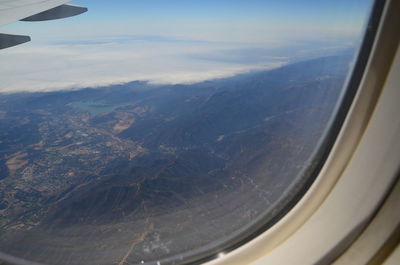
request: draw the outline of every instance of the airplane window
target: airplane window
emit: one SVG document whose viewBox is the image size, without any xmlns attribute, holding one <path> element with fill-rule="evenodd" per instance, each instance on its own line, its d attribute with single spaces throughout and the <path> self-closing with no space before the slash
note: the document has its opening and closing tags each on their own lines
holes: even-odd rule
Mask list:
<svg viewBox="0 0 400 265">
<path fill-rule="evenodd" d="M 347 88 L 363 42 L 373 4 L 373 0 L 285 0 L 279 1 L 257 0 L 85 1 L 71 3 L 88 7 L 89 12 L 60 20 L 42 21 L 44 14 L 0 27 L 3 34 L 31 35 L 31 42 L 0 50 L 0 253 L 0 258 L 16 264 L 26 264 L 23 260 L 40 264 L 75 265 L 180 264 L 201 263 L 233 249 L 271 226 L 290 209 L 312 183 L 332 140 L 331 130 L 348 92 Z M 61 17 L 55 10 L 45 13 L 46 20 Z M 9 46 L 0 35 L 0 46 Z"/>
</svg>

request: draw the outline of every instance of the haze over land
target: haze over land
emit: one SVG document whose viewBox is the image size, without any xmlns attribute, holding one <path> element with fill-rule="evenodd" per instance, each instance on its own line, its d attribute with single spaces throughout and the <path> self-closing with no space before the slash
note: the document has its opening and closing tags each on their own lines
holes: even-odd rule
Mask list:
<svg viewBox="0 0 400 265">
<path fill-rule="evenodd" d="M 150 85 L 144 82 L 134 82 L 106 87 L 73 91 L 38 93 L 17 93 L 0 96 L 0 248 L 3 252 L 46 264 L 62 265 L 77 264 L 138 264 L 143 260 L 155 265 L 157 261 L 183 255 L 190 258 L 198 250 L 220 242 L 236 242 L 248 228 L 254 229 L 260 219 L 268 220 L 285 207 L 287 201 L 297 193 L 291 187 L 299 187 L 304 180 L 301 173 L 308 168 L 313 152 L 328 125 L 350 65 L 351 54 L 327 57 L 291 64 L 271 71 L 263 71 L 189 85 Z"/>
</svg>

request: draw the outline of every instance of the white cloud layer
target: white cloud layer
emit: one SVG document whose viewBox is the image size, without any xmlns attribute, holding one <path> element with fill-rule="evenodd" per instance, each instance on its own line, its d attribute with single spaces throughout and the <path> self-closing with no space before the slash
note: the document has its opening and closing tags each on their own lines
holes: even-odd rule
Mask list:
<svg viewBox="0 0 400 265">
<path fill-rule="evenodd" d="M 263 69 L 276 67 L 285 63 L 285 58 L 276 57 L 266 58 L 250 64 L 240 57 L 228 61 L 218 59 L 218 54 L 228 54 L 242 48 L 240 44 L 226 44 L 199 42 L 164 40 L 148 40 L 144 38 L 128 41 L 96 42 L 92 43 L 88 42 L 46 45 L 23 45 L 1 51 L 0 56 L 0 92 L 7 93 L 25 91 L 50 91 L 75 88 L 90 87 L 121 83 L 137 80 L 144 80 L 156 83 L 187 83 L 228 76 L 238 73 L 258 69 Z M 210 54 L 214 54 L 215 60 L 208 58 Z"/>
<path fill-rule="evenodd" d="M 286 47 L 283 42 L 280 46 L 266 47 L 240 43 L 214 42 L 178 40 L 152 36 L 124 36 L 117 38 L 97 39 L 93 41 L 80 41 L 38 45 L 31 43 L 0 51 L 0 93 L 9 93 L 25 91 L 51 91 L 101 86 L 124 83 L 136 80 L 148 81 L 152 83 L 191 83 L 211 79 L 230 76 L 248 71 L 274 68 L 287 63 L 291 59 L 309 54 L 301 45 L 296 48 Z M 315 53 L 317 49 L 308 43 L 306 46 Z"/>
</svg>

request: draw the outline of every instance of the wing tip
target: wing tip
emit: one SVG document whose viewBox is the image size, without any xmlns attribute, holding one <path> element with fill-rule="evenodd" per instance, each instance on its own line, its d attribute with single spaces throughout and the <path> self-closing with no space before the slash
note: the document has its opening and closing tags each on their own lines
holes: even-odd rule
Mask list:
<svg viewBox="0 0 400 265">
<path fill-rule="evenodd" d="M 15 35 L 0 33 L 0 49 L 10 48 L 11 47 L 15 46 L 31 41 L 31 40 L 30 36 L 20 35 Z"/>
<path fill-rule="evenodd" d="M 41 21 L 45 21 L 59 19 L 66 18 L 79 15 L 88 11 L 88 8 L 79 6 L 64 4 L 37 14 L 21 19 L 21 21 L 34 22 Z"/>
</svg>

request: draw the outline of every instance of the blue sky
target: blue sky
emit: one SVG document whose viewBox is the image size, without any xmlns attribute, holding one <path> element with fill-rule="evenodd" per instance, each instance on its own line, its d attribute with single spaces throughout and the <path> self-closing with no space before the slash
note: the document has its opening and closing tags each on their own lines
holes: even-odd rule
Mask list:
<svg viewBox="0 0 400 265">
<path fill-rule="evenodd" d="M 210 17 L 217 19 L 230 19 L 234 20 L 251 19 L 252 16 L 257 19 L 263 19 L 267 22 L 269 19 L 278 20 L 285 20 L 308 19 L 314 22 L 328 21 L 333 22 L 339 18 L 348 21 L 352 21 L 356 15 L 359 18 L 364 15 L 365 10 L 368 6 L 370 1 L 364 0 L 287 0 L 201 0 L 148 0 L 144 1 L 126 0 L 109 1 L 103 0 L 90 1 L 80 0 L 73 3 L 89 6 L 92 11 L 90 15 L 91 19 L 95 18 L 102 19 L 107 16 L 111 19 L 148 18 L 155 19 L 159 18 L 164 19 L 166 18 L 179 20 L 182 18 L 204 19 Z"/>
<path fill-rule="evenodd" d="M 322 36 L 331 36 L 331 38 L 345 38 L 351 36 L 358 31 L 364 22 L 370 6 L 370 0 L 242 0 L 112 0 L 77 0 L 72 3 L 89 7 L 89 12 L 81 16 L 64 20 L 41 23 L 39 28 L 36 24 L 16 23 L 6 27 L 7 30 L 21 32 L 25 30 L 42 35 L 49 35 L 50 31 L 55 38 L 63 34 L 69 38 L 73 36 L 79 37 L 84 34 L 89 37 L 132 34 L 172 36 L 184 38 L 223 41 L 260 42 L 277 38 L 282 38 L 300 40 L 305 40 Z"/>
<path fill-rule="evenodd" d="M 168 0 L 147 0 L 143 1 L 127 0 L 108 1 L 102 0 L 97 0 L 93 1 L 74 1 L 78 4 L 87 5 L 93 11 L 88 14 L 87 18 L 94 21 L 114 20 L 119 23 L 127 21 L 147 20 L 162 21 L 168 23 L 182 22 L 187 23 L 208 22 L 210 21 L 220 23 L 226 22 L 233 23 L 240 22 L 263 23 L 278 22 L 281 24 L 292 25 L 296 23 L 315 25 L 322 24 L 326 26 L 334 24 L 345 24 L 349 27 L 357 25 L 362 21 L 370 4 L 369 0 L 263 0 Z"/>
<path fill-rule="evenodd" d="M 71 3 L 88 7 L 88 12 L 80 16 L 56 21 L 30 23 L 18 22 L 1 27 L 0 31 L 31 36 L 33 42 L 0 52 L 0 91 L 19 91 L 27 88 L 39 90 L 52 90 L 121 83 L 138 79 L 169 83 L 192 82 L 260 69 L 269 69 L 289 62 L 294 59 L 321 56 L 359 43 L 371 4 L 371 0 L 178 0 L 76 0 Z"/>
</svg>

